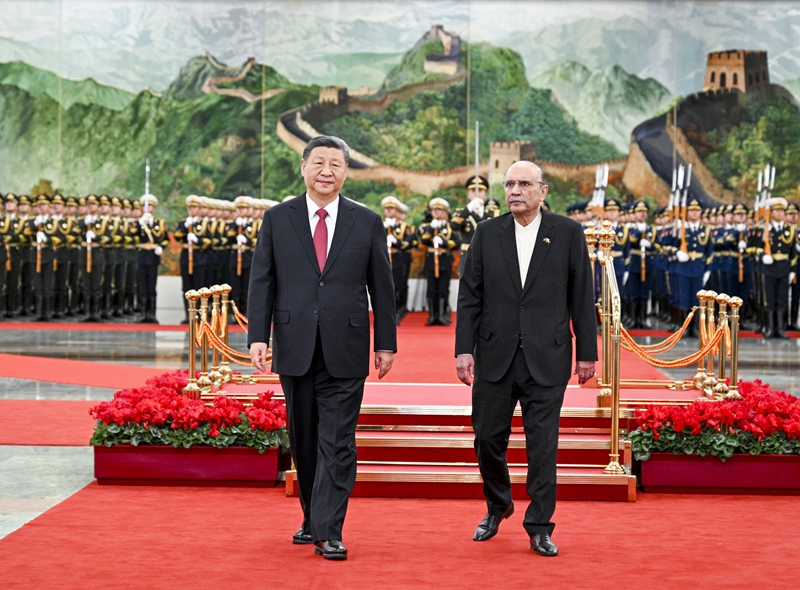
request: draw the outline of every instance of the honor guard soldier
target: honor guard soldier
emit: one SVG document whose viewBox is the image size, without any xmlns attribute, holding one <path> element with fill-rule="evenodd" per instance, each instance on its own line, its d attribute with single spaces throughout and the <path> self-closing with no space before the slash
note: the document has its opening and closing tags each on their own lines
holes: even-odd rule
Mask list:
<svg viewBox="0 0 800 590">
<path fill-rule="evenodd" d="M 396 306 L 396 321 L 397 325 L 408 312 L 407 304 L 408 294 L 408 280 L 411 262 L 411 252 L 419 243 L 414 226 L 405 221 L 407 207 L 393 196 L 387 196 L 381 202 L 387 234 L 387 245 L 391 261 L 395 292 Z"/>
<path fill-rule="evenodd" d="M 76 316 L 79 312 L 79 301 L 81 297 L 80 278 L 80 263 L 81 233 L 78 214 L 79 200 L 73 196 L 67 196 L 65 203 L 66 207 L 65 218 L 70 219 L 69 232 L 65 249 L 67 262 L 66 279 L 66 305 L 65 316 Z"/>
<path fill-rule="evenodd" d="M 452 228 L 457 231 L 461 241 L 460 249 L 461 253 L 459 264 L 459 275 L 461 274 L 468 250 L 477 225 L 486 218 L 485 199 L 488 188 L 488 180 L 484 177 L 479 175 L 472 177 L 466 181 L 467 197 L 468 201 L 467 206 L 455 212 L 450 222 Z"/>
<path fill-rule="evenodd" d="M 130 284 L 126 281 L 126 290 L 129 294 L 130 304 L 130 313 L 139 314 L 142 312 L 138 294 L 138 253 L 139 237 L 138 233 L 139 223 L 143 213 L 141 201 L 134 199 L 131 203 L 131 227 L 136 229 L 135 249 L 134 252 L 136 259 L 133 264 L 134 270 L 133 279 Z"/>
<path fill-rule="evenodd" d="M 124 265 L 123 288 L 121 295 L 121 308 L 124 315 L 133 314 L 136 300 L 138 267 L 139 251 L 139 228 L 138 219 L 133 214 L 133 204 L 129 198 L 122 198 L 122 214 L 125 230 L 125 238 L 122 253 Z M 137 199 L 136 201 L 141 213 L 141 205 Z"/>
<path fill-rule="evenodd" d="M 23 226 L 21 233 L 19 246 L 20 258 L 20 299 L 19 316 L 27 316 L 33 311 L 34 299 L 33 278 L 35 258 L 35 246 L 24 232 L 24 227 L 31 216 L 31 201 L 27 194 L 19 197 L 18 213 L 23 222 Z"/>
<path fill-rule="evenodd" d="M 55 194 L 52 200 L 53 213 L 52 218 L 58 225 L 63 238 L 63 244 L 53 246 L 55 257 L 54 282 L 54 299 L 53 318 L 60 319 L 68 314 L 68 301 L 69 297 L 68 282 L 70 258 L 69 250 L 76 243 L 77 237 L 73 229 L 74 219 L 67 214 L 66 202 L 61 194 Z"/>
<path fill-rule="evenodd" d="M 122 317 L 121 302 L 117 297 L 121 287 L 124 293 L 124 258 L 123 251 L 127 230 L 121 215 L 121 200 L 117 197 L 109 197 L 101 194 L 100 201 L 100 213 L 108 219 L 107 229 L 110 240 L 106 246 L 106 255 L 103 284 L 103 309 L 101 313 L 101 318 Z"/>
<path fill-rule="evenodd" d="M 81 253 L 80 260 L 82 289 L 85 315 L 81 322 L 99 322 L 101 318 L 100 314 L 103 307 L 103 290 L 104 268 L 106 255 L 105 246 L 112 240 L 108 230 L 109 222 L 108 218 L 100 214 L 100 200 L 92 194 L 86 198 L 87 206 L 87 215 L 79 221 L 81 233 Z"/>
<path fill-rule="evenodd" d="M 656 252 L 656 230 L 647 224 L 647 217 L 649 213 L 649 207 L 645 201 L 640 200 L 634 204 L 633 211 L 634 220 L 629 227 L 630 255 L 628 286 L 628 294 L 632 307 L 633 328 L 650 328 L 647 318 L 647 307 L 654 278 L 653 258 Z"/>
<path fill-rule="evenodd" d="M 52 218 L 50 209 L 51 203 L 46 195 L 39 194 L 36 201 L 38 213 L 35 218 L 27 220 L 24 232 L 31 242 L 35 244 L 35 256 L 33 282 L 35 297 L 35 308 L 36 312 L 35 321 L 48 321 L 52 319 L 53 315 L 55 276 L 53 266 L 57 266 L 55 248 L 64 242 L 64 237 L 60 230 L 58 221 Z"/>
<path fill-rule="evenodd" d="M 136 221 L 138 258 L 137 263 L 137 277 L 138 293 L 142 314 L 137 323 L 144 323 L 157 324 L 156 314 L 157 308 L 157 292 L 156 288 L 161 254 L 169 242 L 165 220 L 154 215 L 158 200 L 154 195 L 146 194 L 139 199 L 142 213 L 141 217 Z"/>
<path fill-rule="evenodd" d="M 785 216 L 787 201 L 779 196 L 769 200 L 770 214 L 770 222 L 763 230 L 757 252 L 762 256 L 762 277 L 765 306 L 765 317 L 763 334 L 765 338 L 789 338 L 785 335 L 789 285 L 796 276 L 794 269 L 797 263 L 797 235 L 796 228 L 785 223 Z"/>
<path fill-rule="evenodd" d="M 621 209 L 621 204 L 619 200 L 615 198 L 607 198 L 604 203 L 605 220 L 611 222 L 611 229 L 615 234 L 611 249 L 611 255 L 614 260 L 614 270 L 616 277 L 618 286 L 621 292 L 627 279 L 627 263 L 630 253 L 629 230 L 628 226 L 624 225 L 620 222 Z M 595 287 L 597 299 L 601 296 L 599 292 L 601 282 L 598 280 Z M 598 264 L 596 272 L 596 277 L 602 277 L 602 267 Z M 598 261 L 603 258 L 602 250 L 598 249 Z"/>
<path fill-rule="evenodd" d="M 733 274 L 730 282 L 731 288 L 730 295 L 739 297 L 743 300 L 742 313 L 747 309 L 753 284 L 754 260 L 756 247 L 750 244 L 749 229 L 746 222 L 750 210 L 744 203 L 735 203 L 732 210 L 733 220 L 732 227 L 736 242 L 736 248 L 733 258 Z M 751 329 L 741 317 L 740 322 L 742 329 Z"/>
<path fill-rule="evenodd" d="M 19 197 L 12 193 L 7 193 L 4 204 L 5 216 L 2 233 L 4 249 L 7 255 L 6 266 L 6 306 L 5 311 L 6 317 L 15 318 L 20 314 L 22 303 L 20 283 L 22 255 L 21 246 L 25 240 L 24 234 L 25 220 L 18 211 Z"/>
<path fill-rule="evenodd" d="M 210 234 L 208 219 L 201 214 L 201 198 L 195 195 L 188 195 L 185 200 L 188 212 L 187 218 L 178 222 L 174 235 L 174 237 L 183 247 L 179 261 L 182 280 L 182 289 L 184 293 L 190 290 L 197 290 L 211 285 L 206 285 L 206 274 L 207 252 L 212 243 L 212 238 Z M 188 301 L 184 298 L 185 317 L 182 323 L 188 323 Z"/>
<path fill-rule="evenodd" d="M 253 199 L 247 196 L 238 196 L 234 200 L 236 218 L 227 224 L 227 242 L 232 244 L 228 260 L 228 272 L 230 280 L 231 290 L 230 296 L 240 313 L 247 315 L 247 297 L 253 253 L 253 249 L 257 239 L 259 224 L 253 217 Z M 236 323 L 235 317 L 231 314 L 230 323 Z"/>
<path fill-rule="evenodd" d="M 800 327 L 798 324 L 798 311 L 800 311 L 800 283 L 797 279 L 798 266 L 797 264 L 791 268 L 795 274 L 790 285 L 790 293 L 789 316 L 786 330 L 794 331 L 800 331 Z M 798 229 L 798 214 L 800 210 L 795 202 L 788 202 L 786 213 L 786 223 L 794 227 L 796 234 Z M 797 260 L 800 261 L 800 256 Z"/>
<path fill-rule="evenodd" d="M 676 256 L 677 263 L 676 267 L 678 291 L 677 295 L 679 315 L 677 324 L 682 324 L 691 308 L 700 304 L 696 294 L 704 287 L 710 276 L 708 268 L 713 258 L 713 243 L 711 239 L 711 230 L 700 223 L 702 208 L 699 201 L 693 197 L 687 204 L 687 222 L 678 232 Z M 689 336 L 697 338 L 697 315 L 689 330 Z"/>
<path fill-rule="evenodd" d="M 425 269 L 427 284 L 427 300 L 429 311 L 429 318 L 425 325 L 450 325 L 449 298 L 449 288 L 452 271 L 453 257 L 452 252 L 460 247 L 460 239 L 458 233 L 454 231 L 448 220 L 450 207 L 445 199 L 436 197 L 429 202 L 432 220 L 420 228 L 420 243 L 427 248 L 425 263 Z"/>
</svg>

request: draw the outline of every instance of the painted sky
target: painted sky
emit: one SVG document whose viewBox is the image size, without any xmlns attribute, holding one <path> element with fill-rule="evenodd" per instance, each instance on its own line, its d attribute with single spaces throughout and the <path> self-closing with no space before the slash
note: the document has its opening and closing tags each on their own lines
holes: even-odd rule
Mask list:
<svg viewBox="0 0 800 590">
<path fill-rule="evenodd" d="M 93 76 L 102 82 L 137 92 L 146 86 L 164 90 L 190 58 L 207 51 L 222 61 L 236 66 L 254 55 L 296 82 L 336 84 L 346 70 L 348 83 L 358 76 L 358 54 L 371 54 L 372 67 L 363 69 L 364 84 L 371 85 L 433 24 L 439 24 L 465 38 L 507 46 L 522 54 L 530 77 L 566 59 L 580 62 L 594 70 L 618 64 L 640 77 L 654 77 L 673 92 L 686 94 L 700 89 L 707 51 L 735 48 L 768 49 L 773 82 L 800 79 L 800 4 L 796 2 L 718 1 L 571 1 L 473 0 L 338 1 L 326 0 L 251 2 L 222 1 L 36 0 L 3 0 L 0 4 L 0 63 L 19 59 L 74 79 Z"/>
</svg>

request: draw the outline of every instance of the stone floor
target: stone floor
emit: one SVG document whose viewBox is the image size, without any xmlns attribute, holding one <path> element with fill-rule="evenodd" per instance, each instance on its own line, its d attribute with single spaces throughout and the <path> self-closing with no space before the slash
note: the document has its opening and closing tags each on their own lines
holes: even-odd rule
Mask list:
<svg viewBox="0 0 800 590">
<path fill-rule="evenodd" d="M 0 446 L 0 538 L 12 532 L 89 483 L 93 480 L 93 464 L 91 448 Z M 15 354 L 149 366 L 170 370 L 188 366 L 188 335 L 183 332 L 158 331 L 152 332 L 130 332 L 111 329 L 104 331 L 78 331 L 4 330 L 0 322 L 0 353 Z M 760 379 L 777 389 L 800 395 L 800 339 L 766 341 L 761 338 L 741 338 L 739 355 L 739 377 L 745 380 Z M 65 385 L 21 379 L 0 378 L 0 399 L 103 400 L 113 397 L 113 389 Z M 668 358 L 687 356 L 697 349 L 697 340 L 686 338 L 674 348 Z M 230 336 L 230 345 L 239 350 L 246 350 L 246 334 L 238 333 Z M 691 377 L 696 370 L 690 369 L 668 371 L 668 377 L 677 379 Z M 637 338 L 641 344 L 652 344 L 661 339 Z"/>
</svg>

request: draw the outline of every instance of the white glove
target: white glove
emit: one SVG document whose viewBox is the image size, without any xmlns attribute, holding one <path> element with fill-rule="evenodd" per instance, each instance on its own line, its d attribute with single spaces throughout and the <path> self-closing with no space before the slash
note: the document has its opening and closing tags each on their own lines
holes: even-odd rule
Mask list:
<svg viewBox="0 0 800 590">
<path fill-rule="evenodd" d="M 704 273 L 702 281 L 702 286 L 705 286 L 710 277 L 710 275 L 711 271 L 706 270 Z"/>
<path fill-rule="evenodd" d="M 391 247 L 395 244 L 397 243 L 397 239 L 392 235 L 387 235 L 387 247 Z"/>
<path fill-rule="evenodd" d="M 432 240 L 433 245 L 436 249 L 440 247 L 444 244 L 444 240 L 439 236 L 435 236 Z"/>
<path fill-rule="evenodd" d="M 43 223 L 44 221 L 44 219 L 42 215 L 38 215 L 35 219 L 33 224 L 38 226 L 38 225 Z"/>
<path fill-rule="evenodd" d="M 770 255 L 764 254 L 762 260 L 763 264 L 768 265 L 769 265 L 773 264 L 774 260 L 772 256 Z"/>
<path fill-rule="evenodd" d="M 96 238 L 96 234 L 91 230 L 89 230 L 88 232 L 87 230 L 86 236 L 87 242 L 91 242 L 92 241 Z"/>
<path fill-rule="evenodd" d="M 688 262 L 690 258 L 688 254 L 682 250 L 678 250 L 676 253 L 677 260 L 682 263 Z"/>
<path fill-rule="evenodd" d="M 159 256 L 163 253 L 163 249 L 161 246 L 157 246 L 154 250 L 155 255 Z"/>
<path fill-rule="evenodd" d="M 793 283 L 796 277 L 796 273 L 794 272 L 790 272 L 789 277 L 789 282 L 790 284 Z"/>
<path fill-rule="evenodd" d="M 388 218 L 384 220 L 384 226 L 385 228 L 394 227 L 396 223 L 396 219 L 392 218 Z"/>
<path fill-rule="evenodd" d="M 652 247 L 652 242 L 645 238 L 640 239 L 640 244 L 643 248 L 648 249 Z"/>
<path fill-rule="evenodd" d="M 39 244 L 47 242 L 47 238 L 46 234 L 42 231 L 38 231 L 36 235 L 37 241 Z"/>
<path fill-rule="evenodd" d="M 237 217 L 235 221 L 235 225 L 240 226 L 244 225 L 245 221 L 244 218 L 240 217 Z"/>
<path fill-rule="evenodd" d="M 248 239 L 247 236 L 243 235 L 237 235 L 237 236 L 236 240 L 238 245 L 244 245 L 246 244 Z"/>
<path fill-rule="evenodd" d="M 196 220 L 191 216 L 187 216 L 187 217 L 185 220 L 185 226 L 188 227 L 194 224 Z"/>
<path fill-rule="evenodd" d="M 624 287 L 629 278 L 629 271 L 626 271 L 623 273 L 622 284 Z"/>
<path fill-rule="evenodd" d="M 596 253 L 597 259 L 598 261 L 602 261 L 604 257 L 602 249 L 597 249 Z"/>
<path fill-rule="evenodd" d="M 193 232 L 189 232 L 187 235 L 187 241 L 190 243 L 195 244 L 199 241 L 197 237 Z"/>
<path fill-rule="evenodd" d="M 437 219 L 433 219 L 430 224 L 432 228 L 437 229 L 441 227 L 442 227 L 443 223 L 442 221 Z"/>
<path fill-rule="evenodd" d="M 743 251 L 746 249 L 747 245 L 746 241 L 742 240 L 740 240 L 738 244 L 738 247 L 739 251 Z"/>
<path fill-rule="evenodd" d="M 748 229 L 747 228 L 746 224 L 742 223 L 741 223 L 737 225 L 736 226 L 736 230 L 740 232 L 744 232 Z"/>
<path fill-rule="evenodd" d="M 637 223 L 637 228 L 638 230 L 643 232 L 645 231 L 647 227 L 646 223 L 642 223 L 644 222 L 640 223 Z"/>
<path fill-rule="evenodd" d="M 87 215 L 84 219 L 84 223 L 88 226 L 94 223 L 94 219 L 92 215 Z"/>
<path fill-rule="evenodd" d="M 474 213 L 478 210 L 483 208 L 483 202 L 479 199 L 473 199 L 467 204 L 467 208 L 470 212 Z"/>
</svg>

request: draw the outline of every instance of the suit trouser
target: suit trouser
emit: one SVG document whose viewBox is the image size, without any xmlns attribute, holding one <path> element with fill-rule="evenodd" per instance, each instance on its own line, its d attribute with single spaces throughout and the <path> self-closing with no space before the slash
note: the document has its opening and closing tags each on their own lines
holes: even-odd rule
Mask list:
<svg viewBox="0 0 800 590">
<path fill-rule="evenodd" d="M 518 348 L 510 367 L 504 376 L 497 382 L 489 382 L 478 378 L 474 381 L 472 400 L 473 406 L 472 423 L 475 434 L 475 450 L 484 484 L 484 491 L 489 513 L 500 516 L 512 502 L 511 485 L 506 456 L 514 410 L 519 400 L 522 410 L 528 465 L 526 490 L 531 499 L 522 524 L 530 536 L 539 533 L 552 534 L 555 524 L 551 522 L 556 502 L 556 469 L 560 412 L 567 383 L 551 387 L 539 386 L 528 371 L 522 348 Z"/>
<path fill-rule="evenodd" d="M 342 530 L 350 494 L 355 482 L 357 464 L 355 430 L 362 400 L 365 378 L 334 378 L 327 372 L 318 331 L 316 346 L 310 370 L 305 375 L 298 377 L 281 375 L 280 379 L 286 400 L 291 452 L 296 467 L 301 506 L 304 514 L 303 530 L 311 534 L 314 541 L 342 540 Z"/>
</svg>

